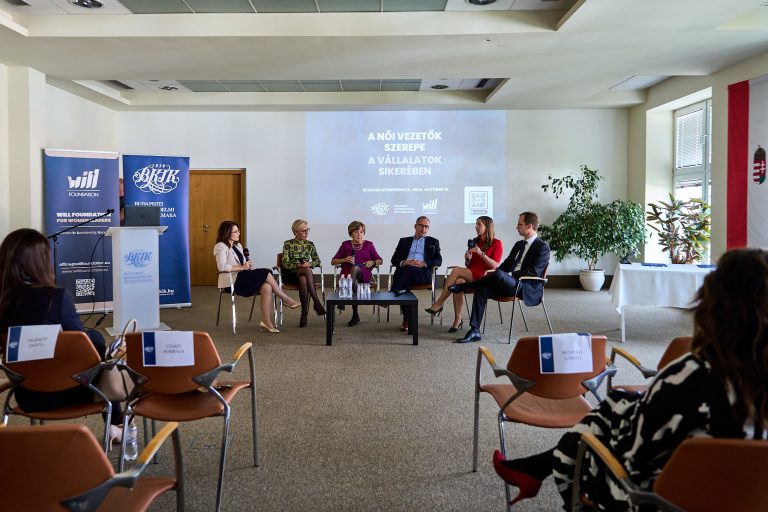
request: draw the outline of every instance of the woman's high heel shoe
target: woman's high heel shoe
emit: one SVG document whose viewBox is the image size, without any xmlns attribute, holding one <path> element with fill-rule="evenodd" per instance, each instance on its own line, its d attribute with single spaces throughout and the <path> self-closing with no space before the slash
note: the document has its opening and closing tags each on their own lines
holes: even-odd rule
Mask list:
<svg viewBox="0 0 768 512">
<path fill-rule="evenodd" d="M 451 326 L 448 331 L 450 333 L 454 333 L 463 328 L 463 319 L 462 319 L 459 324 L 458 327 L 455 327 Z"/>
<path fill-rule="evenodd" d="M 285 306 L 290 309 L 295 309 L 299 308 L 301 304 L 298 302 L 288 305 Z"/>
<path fill-rule="evenodd" d="M 425 308 L 426 312 L 433 316 L 439 316 L 442 312 L 444 308 L 442 305 L 440 308 L 436 309 L 429 308 Z"/>
<path fill-rule="evenodd" d="M 278 329 L 269 327 L 262 321 L 260 321 L 260 325 L 259 326 L 261 331 L 272 333 L 277 333 L 281 332 Z"/>
<path fill-rule="evenodd" d="M 121 444 L 123 435 L 123 427 L 116 425 L 110 425 L 109 432 L 108 451 L 111 451 L 113 443 L 116 444 Z"/>
<path fill-rule="evenodd" d="M 507 467 L 502 463 L 506 460 L 499 450 L 495 450 L 493 456 L 493 462 L 494 468 L 498 475 L 507 483 L 519 489 L 519 494 L 510 502 L 510 506 L 521 500 L 534 497 L 539 493 L 542 481 L 524 472 Z"/>
</svg>

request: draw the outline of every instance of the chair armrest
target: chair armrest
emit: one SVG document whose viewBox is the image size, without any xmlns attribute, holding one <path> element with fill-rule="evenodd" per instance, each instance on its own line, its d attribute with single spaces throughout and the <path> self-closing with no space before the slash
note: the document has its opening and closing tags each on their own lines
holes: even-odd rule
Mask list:
<svg viewBox="0 0 768 512">
<path fill-rule="evenodd" d="M 253 344 L 252 342 L 246 342 L 238 348 L 238 349 L 233 356 L 233 363 L 236 364 L 248 350 L 252 348 Z"/>
<path fill-rule="evenodd" d="M 519 278 L 519 281 L 537 281 L 545 283 L 549 282 L 547 278 L 536 277 L 532 276 L 523 276 Z"/>
<path fill-rule="evenodd" d="M 606 377 L 610 379 L 617 373 L 617 367 L 609 361 L 606 361 L 606 367 L 599 374 L 592 378 L 582 382 L 583 386 L 592 393 L 592 395 L 600 402 L 604 401 L 599 394 L 599 388 Z"/>
<path fill-rule="evenodd" d="M 199 385 L 209 390 L 215 391 L 212 386 L 219 373 L 225 371 L 230 373 L 233 372 L 237 364 L 244 354 L 251 350 L 253 345 L 250 341 L 240 346 L 235 353 L 233 361 L 218 366 L 205 373 L 192 377 L 192 380 Z"/>
<path fill-rule="evenodd" d="M 137 465 L 129 470 L 113 475 L 112 477 L 93 488 L 79 495 L 68 498 L 59 502 L 63 507 L 71 511 L 83 512 L 96 511 L 111 490 L 115 487 L 124 487 L 132 489 L 143 471 L 165 441 L 178 427 L 178 422 L 169 422 L 155 435 L 139 456 L 137 460 Z"/>
<path fill-rule="evenodd" d="M 624 349 L 616 347 L 613 347 L 611 351 L 610 358 L 611 363 L 615 363 L 616 356 L 620 356 L 629 362 L 629 363 L 640 371 L 644 378 L 650 378 L 654 376 L 658 373 L 658 370 L 649 368 L 643 366 L 640 361 Z"/>
<path fill-rule="evenodd" d="M 483 359 L 487 361 L 491 368 L 496 378 L 503 377 L 508 377 L 518 391 L 509 401 L 508 403 L 514 400 L 521 394 L 534 386 L 535 382 L 523 378 L 504 368 L 497 365 L 494 357 L 486 347 L 481 345 L 478 349 L 476 372 L 476 386 L 479 390 L 480 384 L 480 372 Z"/>
</svg>

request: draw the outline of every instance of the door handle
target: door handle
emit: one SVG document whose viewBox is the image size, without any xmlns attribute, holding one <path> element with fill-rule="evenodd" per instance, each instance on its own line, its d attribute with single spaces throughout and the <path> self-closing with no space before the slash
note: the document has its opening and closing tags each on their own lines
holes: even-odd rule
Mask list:
<svg viewBox="0 0 768 512">
<path fill-rule="evenodd" d="M 210 225 L 204 224 L 203 227 L 204 232 L 207 233 L 208 231 L 208 227 L 209 229 Z"/>
</svg>

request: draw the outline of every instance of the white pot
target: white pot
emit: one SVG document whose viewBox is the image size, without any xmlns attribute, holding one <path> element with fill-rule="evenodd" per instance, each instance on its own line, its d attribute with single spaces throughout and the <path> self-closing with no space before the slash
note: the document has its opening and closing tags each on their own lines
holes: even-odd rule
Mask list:
<svg viewBox="0 0 768 512">
<path fill-rule="evenodd" d="M 584 290 L 596 292 L 600 290 L 605 280 L 604 270 L 581 270 L 579 274 L 580 282 Z"/>
</svg>

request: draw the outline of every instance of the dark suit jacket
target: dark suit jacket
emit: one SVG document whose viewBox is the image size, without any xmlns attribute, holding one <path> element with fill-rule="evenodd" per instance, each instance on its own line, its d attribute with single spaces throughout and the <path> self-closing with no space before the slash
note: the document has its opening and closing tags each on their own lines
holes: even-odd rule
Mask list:
<svg viewBox="0 0 768 512">
<path fill-rule="evenodd" d="M 525 248 L 525 240 L 518 241 L 513 247 L 509 255 L 499 266 L 497 270 L 511 273 L 517 279 L 524 276 L 539 277 L 543 277 L 546 268 L 549 262 L 550 254 L 550 247 L 538 237 L 532 242 L 531 246 L 523 259 L 521 267 L 519 271 L 513 271 L 517 257 Z M 523 281 L 521 285 L 523 302 L 528 306 L 533 306 L 538 305 L 543 294 L 543 282 L 532 281 Z"/>
<path fill-rule="evenodd" d="M 0 312 L 0 330 L 6 332 L 9 326 L 24 325 L 53 324 L 61 324 L 64 331 L 86 331 L 75 308 L 72 296 L 67 290 L 62 288 L 28 287 L 19 291 L 14 305 L 7 311 Z"/>
<path fill-rule="evenodd" d="M 424 249 L 425 262 L 428 268 L 442 265 L 442 260 L 439 243 L 437 239 L 426 235 Z M 410 236 L 400 239 L 391 260 L 393 266 L 400 267 L 401 262 L 407 259 L 414 237 Z"/>
</svg>

